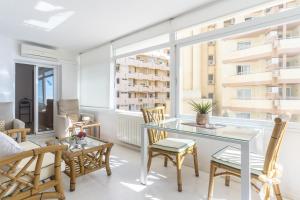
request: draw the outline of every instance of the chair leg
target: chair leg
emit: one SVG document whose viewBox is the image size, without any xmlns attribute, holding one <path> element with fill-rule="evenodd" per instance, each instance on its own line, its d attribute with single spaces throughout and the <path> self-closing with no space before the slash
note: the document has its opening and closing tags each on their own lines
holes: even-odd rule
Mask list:
<svg viewBox="0 0 300 200">
<path fill-rule="evenodd" d="M 180 154 L 177 154 L 176 157 L 176 161 L 177 173 L 177 177 L 178 191 L 181 192 L 182 192 L 182 176 L 181 172 L 182 166 L 182 159 Z"/>
<path fill-rule="evenodd" d="M 165 156 L 164 161 L 164 167 L 167 167 L 168 165 L 168 157 Z"/>
<path fill-rule="evenodd" d="M 274 184 L 273 186 L 275 195 L 277 200 L 282 200 L 282 198 L 280 190 L 279 184 Z"/>
<path fill-rule="evenodd" d="M 230 185 L 230 177 L 231 176 L 227 175 L 225 177 L 225 186 L 229 187 Z"/>
<path fill-rule="evenodd" d="M 149 173 L 152 161 L 152 152 L 149 148 L 148 152 L 148 156 L 147 169 L 148 174 Z"/>
<path fill-rule="evenodd" d="M 268 186 L 264 186 L 265 188 L 265 195 L 264 200 L 270 200 L 270 187 Z"/>
<path fill-rule="evenodd" d="M 194 168 L 196 177 L 199 177 L 199 173 L 198 160 L 197 152 L 197 148 L 195 145 L 193 148 L 193 152 L 194 164 Z"/>
<path fill-rule="evenodd" d="M 215 173 L 217 169 L 217 167 L 213 164 L 211 162 L 210 169 L 209 183 L 208 194 L 208 200 L 211 200 L 213 195 L 214 185 L 214 181 Z"/>
</svg>

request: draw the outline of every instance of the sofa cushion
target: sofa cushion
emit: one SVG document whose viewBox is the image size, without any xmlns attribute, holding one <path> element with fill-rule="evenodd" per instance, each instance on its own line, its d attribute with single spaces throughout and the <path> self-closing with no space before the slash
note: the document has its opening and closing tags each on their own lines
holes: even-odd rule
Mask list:
<svg viewBox="0 0 300 200">
<path fill-rule="evenodd" d="M 0 145 L 1 149 L 0 154 L 0 158 L 6 157 L 12 155 L 13 155 L 22 151 L 22 149 L 20 145 L 12 138 L 9 136 L 1 132 L 0 133 Z"/>
</svg>

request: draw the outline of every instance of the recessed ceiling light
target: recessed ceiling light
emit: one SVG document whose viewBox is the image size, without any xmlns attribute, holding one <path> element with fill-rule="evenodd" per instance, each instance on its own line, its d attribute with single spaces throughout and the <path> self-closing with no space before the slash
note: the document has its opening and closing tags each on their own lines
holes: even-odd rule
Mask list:
<svg viewBox="0 0 300 200">
<path fill-rule="evenodd" d="M 46 31 L 50 31 L 55 28 L 61 24 L 74 14 L 74 11 L 68 11 L 66 12 L 62 12 L 50 17 L 48 21 L 47 22 L 34 19 L 24 20 L 24 24 L 30 26 L 45 30 Z"/>
<path fill-rule="evenodd" d="M 36 4 L 35 9 L 43 12 L 48 12 L 60 10 L 65 9 L 61 6 L 56 6 L 51 4 L 47 2 L 41 1 L 40 1 Z"/>
</svg>

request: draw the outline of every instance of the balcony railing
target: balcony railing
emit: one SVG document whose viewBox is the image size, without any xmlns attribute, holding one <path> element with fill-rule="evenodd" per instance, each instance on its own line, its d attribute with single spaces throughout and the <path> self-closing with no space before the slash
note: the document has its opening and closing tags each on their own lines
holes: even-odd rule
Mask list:
<svg viewBox="0 0 300 200">
<path fill-rule="evenodd" d="M 273 77 L 272 76 L 272 72 L 258 72 L 256 73 L 250 73 L 238 75 L 236 75 L 225 77 L 223 82 L 223 86 L 238 86 L 242 84 L 243 85 L 250 85 L 267 84 L 271 84 L 272 82 Z"/>
<path fill-rule="evenodd" d="M 234 51 L 225 56 L 223 62 L 226 63 L 231 63 L 238 62 L 247 61 L 255 59 L 265 58 L 266 57 L 271 56 L 272 52 L 272 46 L 271 42 L 266 44 L 255 46 L 251 46 L 250 48 Z"/>
</svg>

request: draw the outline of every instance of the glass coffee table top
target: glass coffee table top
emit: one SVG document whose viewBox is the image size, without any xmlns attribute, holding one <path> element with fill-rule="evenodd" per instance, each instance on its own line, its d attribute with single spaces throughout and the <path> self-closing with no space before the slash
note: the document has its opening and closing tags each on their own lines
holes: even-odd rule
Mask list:
<svg viewBox="0 0 300 200">
<path fill-rule="evenodd" d="M 67 146 L 67 150 L 71 152 L 74 152 L 82 150 L 100 146 L 106 144 L 106 143 L 88 136 L 81 140 L 77 139 L 74 139 L 74 137 L 69 137 L 61 139 L 56 139 L 46 142 L 49 144 L 55 145 L 56 144 L 66 145 Z"/>
</svg>

